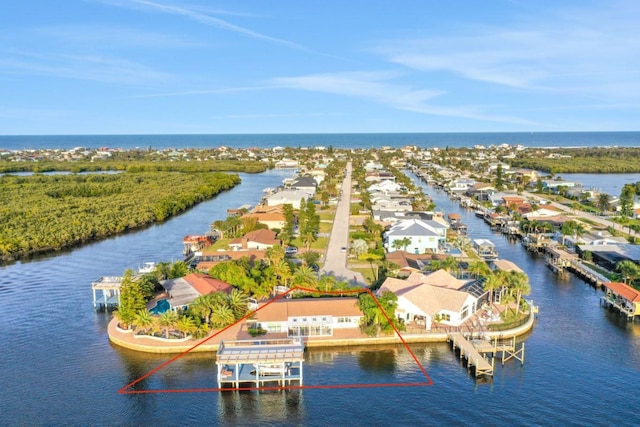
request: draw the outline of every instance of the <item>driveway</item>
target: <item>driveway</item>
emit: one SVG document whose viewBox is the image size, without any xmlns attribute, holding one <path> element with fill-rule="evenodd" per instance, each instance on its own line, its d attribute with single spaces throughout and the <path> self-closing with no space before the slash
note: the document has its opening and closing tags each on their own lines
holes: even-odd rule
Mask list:
<svg viewBox="0 0 640 427">
<path fill-rule="evenodd" d="M 323 267 L 320 271 L 321 274 L 330 274 L 336 277 L 340 281 L 347 281 L 356 286 L 366 287 L 367 285 L 361 273 L 350 270 L 346 266 L 348 252 L 342 252 L 341 248 L 349 246 L 349 222 L 351 198 L 352 168 L 351 162 L 349 162 L 346 168 L 345 177 L 342 184 L 342 193 L 338 200 L 334 221 L 330 236 L 324 263 Z"/>
</svg>

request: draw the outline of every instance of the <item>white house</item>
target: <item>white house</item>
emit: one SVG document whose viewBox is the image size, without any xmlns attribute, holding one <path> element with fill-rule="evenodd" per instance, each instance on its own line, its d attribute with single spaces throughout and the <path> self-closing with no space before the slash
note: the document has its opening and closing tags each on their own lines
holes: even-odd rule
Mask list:
<svg viewBox="0 0 640 427">
<path fill-rule="evenodd" d="M 394 244 L 396 240 L 401 241 L 408 237 L 410 243 L 407 245 L 405 250 L 417 254 L 424 253 L 428 251 L 437 253 L 446 240 L 446 231 L 449 227 L 448 225 L 432 220 L 409 219 L 396 222 L 385 234 L 385 246 L 389 252 L 395 251 Z M 403 250 L 406 246 L 402 245 Z"/>
<path fill-rule="evenodd" d="M 261 304 L 255 314 L 248 322 L 250 326 L 254 325 L 267 331 L 267 336 L 276 334 L 280 334 L 289 337 L 330 337 L 335 335 L 337 331 L 348 329 L 358 329 L 363 313 L 358 309 L 357 298 L 345 297 L 341 298 L 296 298 L 290 299 L 286 298 Z"/>
<path fill-rule="evenodd" d="M 378 182 L 368 187 L 369 193 L 380 193 L 384 194 L 395 193 L 399 192 L 402 186 L 394 181 L 389 181 L 387 180 L 385 181 Z"/>
<path fill-rule="evenodd" d="M 450 182 L 448 185 L 449 190 L 453 192 L 466 192 L 475 184 L 475 180 L 468 178 L 459 178 Z"/>
<path fill-rule="evenodd" d="M 301 199 L 308 200 L 312 195 L 308 192 L 299 190 L 283 190 L 285 191 L 280 191 L 269 196 L 265 199 L 267 206 L 271 206 L 287 204 L 291 204 L 294 209 L 299 209 Z"/>
<path fill-rule="evenodd" d="M 393 292 L 398 298 L 398 305 L 396 311 L 396 316 L 406 322 L 416 322 L 423 325 L 427 331 L 431 329 L 433 321 L 452 326 L 459 326 L 477 311 L 478 297 L 466 291 L 461 290 L 465 283 L 457 279 L 444 270 L 439 270 L 428 275 L 414 272 L 405 280 L 394 278 L 387 278 L 379 290 L 377 295 L 381 295 L 385 291 Z"/>
</svg>

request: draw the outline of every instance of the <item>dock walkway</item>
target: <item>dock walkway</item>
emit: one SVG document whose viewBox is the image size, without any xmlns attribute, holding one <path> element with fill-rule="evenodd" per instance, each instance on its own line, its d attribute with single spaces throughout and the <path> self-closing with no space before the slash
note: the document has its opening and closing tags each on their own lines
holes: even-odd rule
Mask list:
<svg viewBox="0 0 640 427">
<path fill-rule="evenodd" d="M 448 339 L 452 344 L 454 351 L 457 347 L 460 351 L 460 359 L 465 358 L 467 361 L 467 367 L 475 366 L 475 376 L 477 377 L 483 375 L 493 376 L 494 368 L 493 364 L 488 361 L 476 348 L 473 344 L 466 339 L 461 333 L 456 332 L 448 334 Z"/>
</svg>

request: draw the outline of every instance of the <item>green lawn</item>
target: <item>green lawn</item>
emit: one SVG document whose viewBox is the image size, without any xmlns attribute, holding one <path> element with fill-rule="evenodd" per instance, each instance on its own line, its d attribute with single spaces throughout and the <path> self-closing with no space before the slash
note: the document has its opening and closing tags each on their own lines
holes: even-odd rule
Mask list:
<svg viewBox="0 0 640 427">
<path fill-rule="evenodd" d="M 216 241 L 213 245 L 208 248 L 207 247 L 207 251 L 215 251 L 221 249 L 228 249 L 228 244 L 234 239 L 228 238 L 224 238 L 226 239 L 220 239 Z"/>
<path fill-rule="evenodd" d="M 331 222 L 321 222 L 319 226 L 319 232 L 322 233 L 330 233 L 333 223 Z"/>
<path fill-rule="evenodd" d="M 330 221 L 332 222 L 335 216 L 335 210 L 331 210 L 333 211 L 325 212 L 320 212 L 319 215 L 321 221 Z"/>
<path fill-rule="evenodd" d="M 327 248 L 329 239 L 326 237 L 319 237 L 316 241 L 311 244 L 311 249 L 314 249 L 323 250 Z M 306 247 L 305 246 L 299 238 L 297 238 L 293 240 L 293 245 L 300 248 Z"/>
</svg>

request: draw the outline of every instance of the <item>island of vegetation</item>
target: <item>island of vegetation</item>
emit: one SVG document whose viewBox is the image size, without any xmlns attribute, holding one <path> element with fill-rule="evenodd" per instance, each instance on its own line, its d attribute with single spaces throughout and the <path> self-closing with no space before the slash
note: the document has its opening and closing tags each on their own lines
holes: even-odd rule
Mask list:
<svg viewBox="0 0 640 427">
<path fill-rule="evenodd" d="M 255 158 L 239 159 L 227 156 L 212 158 L 211 150 L 176 152 L 97 150 L 75 149 L 70 151 L 50 150 L 4 153 L 0 158 L 0 189 L 0 263 L 38 254 L 56 251 L 85 243 L 99 240 L 120 233 L 163 221 L 240 183 L 239 175 L 227 173 L 231 171 L 253 173 L 262 172 L 273 165 Z"/>
</svg>

